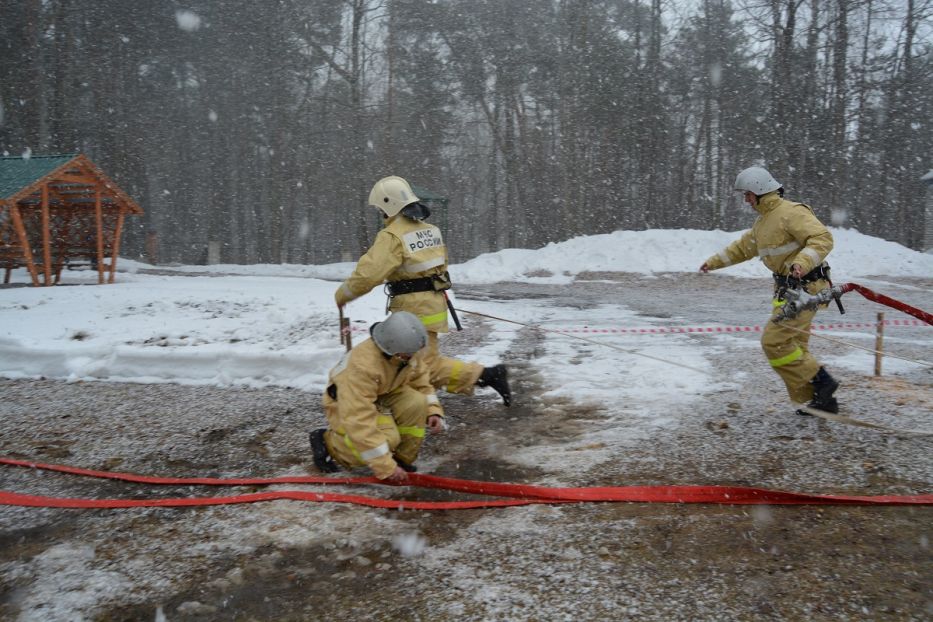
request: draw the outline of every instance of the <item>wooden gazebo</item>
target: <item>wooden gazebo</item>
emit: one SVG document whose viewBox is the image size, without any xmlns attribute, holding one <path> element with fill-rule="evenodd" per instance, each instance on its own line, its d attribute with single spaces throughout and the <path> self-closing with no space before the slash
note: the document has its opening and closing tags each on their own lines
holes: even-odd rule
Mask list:
<svg viewBox="0 0 933 622">
<path fill-rule="evenodd" d="M 127 215 L 142 215 L 142 209 L 83 154 L 21 157 L 0 157 L 0 268 L 5 268 L 4 284 L 9 282 L 12 269 L 25 266 L 28 270 L 34 286 L 58 284 L 63 266 L 88 265 L 98 271 L 98 283 L 113 283 L 124 220 Z"/>
</svg>

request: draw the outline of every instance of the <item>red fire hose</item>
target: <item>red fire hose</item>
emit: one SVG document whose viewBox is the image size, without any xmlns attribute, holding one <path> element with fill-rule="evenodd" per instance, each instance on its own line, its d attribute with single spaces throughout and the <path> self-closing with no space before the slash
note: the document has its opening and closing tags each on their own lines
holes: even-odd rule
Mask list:
<svg viewBox="0 0 933 622">
<path fill-rule="evenodd" d="M 896 300 L 855 283 L 846 283 L 839 286 L 840 293 L 845 293 L 851 291 L 856 291 L 861 294 L 865 298 L 878 303 L 901 311 L 919 319 L 929 324 L 933 325 L 933 314 L 929 313 Z"/>
<path fill-rule="evenodd" d="M 286 499 L 303 501 L 348 503 L 390 509 L 445 510 L 499 507 L 538 504 L 605 502 L 801 505 L 933 505 L 933 494 L 868 496 L 811 494 L 732 486 L 640 486 L 561 488 L 465 480 L 413 473 L 409 475 L 411 486 L 505 498 L 461 501 L 437 501 L 397 500 L 357 495 L 300 491 L 275 491 L 216 497 L 197 497 L 150 499 L 92 499 L 42 496 L 0 491 L 0 504 L 33 507 L 82 508 L 178 507 L 233 504 Z M 25 467 L 144 484 L 167 485 L 250 486 L 280 484 L 379 484 L 379 480 L 369 477 L 340 478 L 313 476 L 299 476 L 268 478 L 195 478 L 160 477 L 110 472 L 0 458 L 0 464 Z"/>
</svg>

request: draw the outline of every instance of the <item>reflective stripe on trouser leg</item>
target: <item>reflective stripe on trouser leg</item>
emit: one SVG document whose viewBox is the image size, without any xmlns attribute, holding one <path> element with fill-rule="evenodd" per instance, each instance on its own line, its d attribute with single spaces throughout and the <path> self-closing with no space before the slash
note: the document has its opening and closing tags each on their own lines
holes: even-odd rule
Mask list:
<svg viewBox="0 0 933 622">
<path fill-rule="evenodd" d="M 390 409 L 399 433 L 400 442 L 392 453 L 407 464 L 413 464 L 417 458 L 425 433 L 428 409 L 427 396 L 409 387 L 404 386 L 381 398 L 378 403 Z"/>
<path fill-rule="evenodd" d="M 797 347 L 789 354 L 776 359 L 769 359 L 769 363 L 775 368 L 785 366 L 801 358 L 805 352 L 799 347 Z"/>
<path fill-rule="evenodd" d="M 450 393 L 469 395 L 473 394 L 476 383 L 483 371 L 483 366 L 474 362 L 468 362 L 442 356 L 439 351 L 439 339 L 437 333 L 429 332 L 428 350 L 425 361 L 431 370 L 431 384 L 438 390 L 442 389 Z"/>
<path fill-rule="evenodd" d="M 810 381 L 818 371 L 820 365 L 808 350 L 809 332 L 803 333 L 791 329 L 808 330 L 816 311 L 804 311 L 795 318 L 777 323 L 769 320 L 761 338 L 761 346 L 773 369 L 777 372 L 784 382 L 791 399 L 796 402 L 805 402 L 813 398 L 813 388 Z M 780 309 L 780 305 L 774 305 L 772 317 Z"/>
<path fill-rule="evenodd" d="M 330 404 L 325 403 L 325 412 L 331 427 L 325 434 L 325 442 L 332 458 L 346 468 L 351 468 L 369 465 L 358 449 L 340 424 L 335 401 Z M 393 417 L 386 415 L 379 415 L 376 419 L 376 425 L 380 433 L 384 436 L 386 445 L 389 451 L 393 452 L 400 442 L 399 432 Z"/>
</svg>

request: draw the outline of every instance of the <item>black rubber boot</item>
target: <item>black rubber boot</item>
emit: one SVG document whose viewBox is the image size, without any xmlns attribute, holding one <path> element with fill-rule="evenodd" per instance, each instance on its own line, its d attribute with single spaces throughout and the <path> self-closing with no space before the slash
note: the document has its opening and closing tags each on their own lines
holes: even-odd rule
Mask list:
<svg viewBox="0 0 933 622">
<path fill-rule="evenodd" d="M 396 457 L 395 460 L 398 466 L 408 473 L 414 472 L 418 472 L 418 468 L 413 464 L 409 464 L 402 461 Z"/>
<path fill-rule="evenodd" d="M 325 429 L 317 429 L 309 433 L 309 439 L 315 465 L 322 473 L 333 473 L 340 470 L 339 466 L 330 455 L 327 449 L 324 439 Z"/>
<path fill-rule="evenodd" d="M 814 387 L 814 395 L 813 402 L 818 403 L 825 403 L 831 401 L 835 401 L 833 395 L 839 386 L 838 382 L 828 374 L 824 368 L 820 367 L 817 373 L 811 381 L 811 383 Z"/>
<path fill-rule="evenodd" d="M 485 367 L 482 373 L 476 384 L 481 387 L 491 387 L 500 394 L 503 399 L 505 406 L 510 406 L 512 396 L 507 377 L 507 368 L 502 364 L 498 364 L 492 367 Z"/>
<path fill-rule="evenodd" d="M 832 396 L 839 386 L 838 382 L 828 374 L 824 368 L 820 367 L 817 373 L 810 382 L 814 388 L 814 392 L 813 399 L 808 403 L 808 407 L 834 414 L 839 413 L 839 407 L 836 398 Z M 805 411 L 797 410 L 798 414 L 807 415 Z"/>
</svg>

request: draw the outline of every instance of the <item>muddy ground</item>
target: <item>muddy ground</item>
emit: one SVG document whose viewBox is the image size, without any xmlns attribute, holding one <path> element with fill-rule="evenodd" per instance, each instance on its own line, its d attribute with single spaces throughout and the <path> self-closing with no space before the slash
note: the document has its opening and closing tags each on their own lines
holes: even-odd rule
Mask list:
<svg viewBox="0 0 933 622">
<path fill-rule="evenodd" d="M 933 515 L 928 507 L 801 507 L 599 504 L 440 512 L 392 511 L 276 500 L 270 503 L 185 509 L 70 510 L 0 507 L 0 619 L 7 620 L 849 620 L 928 620 L 933 618 L 933 562 L 929 542 Z M 545 376 L 534 362 L 546 336 L 523 328 L 508 358 L 516 391 L 516 405 L 505 410 L 492 395 L 443 397 L 451 426 L 447 436 L 430 438 L 418 463 L 423 471 L 456 477 L 554 485 L 731 484 L 813 492 L 873 495 L 932 492 L 932 438 L 890 434 L 793 415 L 774 373 L 764 366 L 754 337 L 691 336 L 711 350 L 716 372 L 726 378 L 740 369 L 749 374 L 736 389 L 712 390 L 699 401 L 669 409 L 674 426 L 645 427 L 635 404 L 582 405 L 545 397 Z M 93 468 L 175 476 L 269 476 L 313 473 L 305 432 L 324 423 L 318 396 L 294 390 L 193 387 L 0 379 L 0 456 Z M 543 306 L 582 308 L 605 301 L 628 305 L 647 318 L 669 318 L 672 324 L 760 324 L 767 299 L 767 282 L 694 275 L 583 274 L 572 286 L 505 285 L 457 289 L 463 307 L 472 300 L 534 298 Z M 873 377 L 842 371 L 841 401 L 850 415 L 900 429 L 933 428 L 933 370 L 916 366 L 893 376 Z M 0 489 L 59 496 L 132 497 L 233 494 L 194 486 L 159 489 L 0 466 Z M 933 280 L 887 279 L 876 288 L 925 309 L 933 308 Z M 930 328 L 890 331 L 888 347 L 905 357 L 932 360 Z M 634 428 L 627 441 L 573 446 L 582 432 L 609 425 Z M 445 492 L 378 488 L 367 493 L 406 500 L 455 498 Z M 449 337 L 443 348 L 452 353 L 483 341 L 481 328 Z M 849 321 L 871 321 L 878 307 L 850 298 Z M 510 459 L 521 448 L 542 448 L 539 465 Z M 819 355 L 842 355 L 847 346 L 825 341 L 812 345 Z M 580 370 L 594 345 L 580 343 Z M 821 315 L 823 321 L 839 321 L 832 310 Z"/>
</svg>

